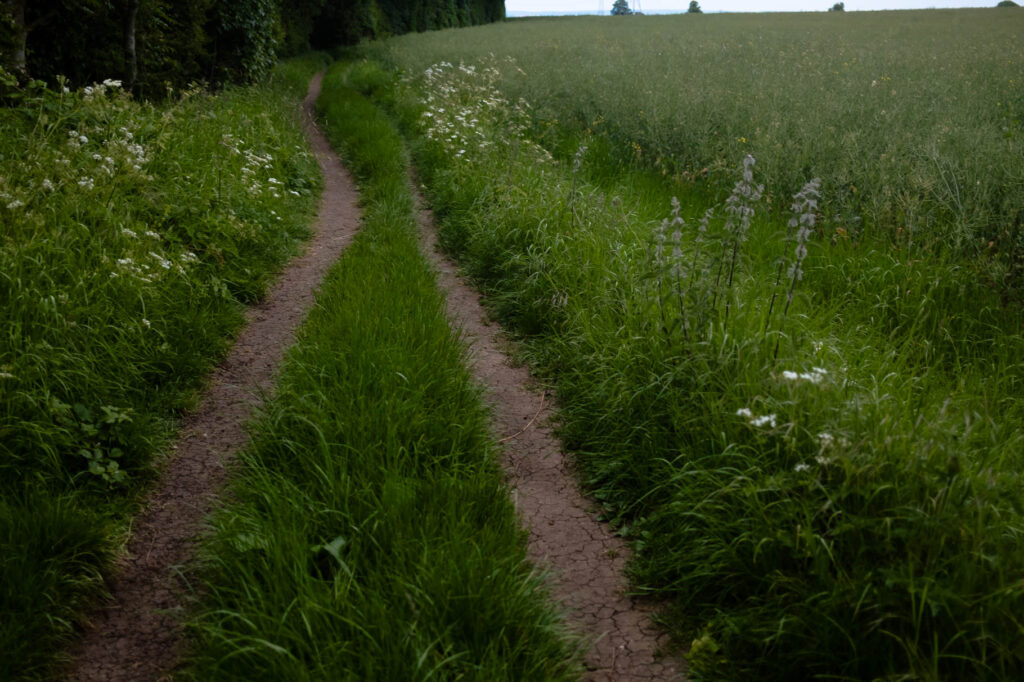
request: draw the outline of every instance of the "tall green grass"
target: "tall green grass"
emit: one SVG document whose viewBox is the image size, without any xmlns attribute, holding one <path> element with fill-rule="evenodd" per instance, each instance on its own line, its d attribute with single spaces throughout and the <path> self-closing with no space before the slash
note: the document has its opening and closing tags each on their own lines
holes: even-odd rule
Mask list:
<svg viewBox="0 0 1024 682">
<path fill-rule="evenodd" d="M 377 108 L 347 84 L 348 67 L 339 62 L 326 75 L 320 106 L 329 135 L 359 180 L 364 214 L 360 233 L 328 277 L 289 357 L 272 404 L 255 427 L 254 445 L 244 453 L 231 504 L 216 516 L 204 554 L 205 594 L 192 628 L 198 642 L 184 676 L 190 679 L 305 680 L 553 680 L 574 677 L 574 653 L 536 575 L 525 560 L 524 539 L 498 467 L 478 389 L 465 368 L 465 346 L 449 328 L 433 271 L 419 251 L 405 152 L 395 128 Z"/>
<path fill-rule="evenodd" d="M 190 405 L 202 376 L 221 356 L 242 319 L 244 304 L 258 300 L 272 275 L 304 239 L 321 181 L 299 127 L 296 80 L 307 81 L 316 64 L 285 67 L 306 73 L 301 79 L 282 73 L 262 86 L 227 90 L 217 96 L 197 89 L 172 94 L 163 104 L 136 102 L 112 83 L 75 91 L 28 89 L 20 106 L 0 109 L 0 316 L 3 332 L 0 336 L 0 679 L 34 679 L 48 676 L 83 609 L 104 590 L 102 578 L 126 532 L 127 518 L 154 472 L 154 457 L 171 437 L 174 417 Z"/>
<path fill-rule="evenodd" d="M 869 232 L 854 236 L 823 206 L 805 243 L 808 252 L 781 332 L 781 310 L 768 314 L 779 273 L 793 264 L 797 243 L 785 209 L 773 212 L 766 202 L 791 204 L 807 177 L 749 206 L 755 211 L 744 241 L 718 217 L 699 233 L 708 198 L 704 192 L 679 193 L 682 224 L 674 223 L 670 203 L 680 184 L 616 166 L 601 142 L 559 131 L 578 158 L 555 161 L 534 135 L 537 103 L 515 103 L 498 87 L 509 72 L 499 59 L 476 64 L 439 64 L 390 88 L 386 95 L 407 131 L 447 246 L 459 255 L 501 318 L 525 337 L 531 358 L 558 381 L 564 440 L 576 453 L 585 482 L 638 551 L 631 568 L 637 589 L 669 599 L 666 623 L 688 648 L 692 672 L 702 679 L 1011 680 L 1024 674 L 1024 551 L 1019 494 L 1023 429 L 1020 310 L 953 249 Z M 671 287 L 710 281 L 716 284 L 709 303 L 697 296 L 676 304 Z M 731 268 L 734 243 L 738 256 L 731 288 L 715 276 L 719 264 Z M 752 182 L 780 186 L 757 160 Z M 389 82 L 382 68 L 366 65 L 380 84 Z M 740 180 L 740 156 L 729 177 Z"/>
</svg>

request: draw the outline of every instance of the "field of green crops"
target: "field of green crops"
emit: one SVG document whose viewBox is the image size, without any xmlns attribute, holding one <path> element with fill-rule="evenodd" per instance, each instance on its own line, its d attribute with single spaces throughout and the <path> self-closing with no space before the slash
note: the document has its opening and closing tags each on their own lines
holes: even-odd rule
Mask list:
<svg viewBox="0 0 1024 682">
<path fill-rule="evenodd" d="M 631 572 L 636 590 L 664 598 L 664 618 L 701 680 L 1010 680 L 1024 677 L 1024 511 L 1021 500 L 1024 441 L 1024 359 L 1022 283 L 1024 176 L 1020 115 L 1024 107 L 1024 12 L 992 10 L 848 14 L 648 17 L 540 20 L 398 38 L 363 48 L 370 61 L 353 71 L 352 82 L 387 108 L 404 130 L 442 228 L 442 240 L 484 290 L 496 315 L 522 335 L 528 357 L 559 389 L 563 438 L 576 454 L 587 485 L 637 551 Z"/>
</svg>

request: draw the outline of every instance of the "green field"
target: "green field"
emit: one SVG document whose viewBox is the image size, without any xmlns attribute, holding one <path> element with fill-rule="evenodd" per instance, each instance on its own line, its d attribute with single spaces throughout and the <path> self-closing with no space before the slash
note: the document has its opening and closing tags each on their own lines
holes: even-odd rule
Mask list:
<svg viewBox="0 0 1024 682">
<path fill-rule="evenodd" d="M 524 98 L 532 105 L 534 130 L 547 145 L 558 145 L 566 137 L 592 136 L 609 143 L 613 161 L 656 169 L 680 183 L 727 193 L 740 158 L 749 153 L 756 157 L 769 197 L 780 210 L 788 207 L 788 195 L 813 175 L 822 178 L 828 213 L 837 225 L 856 232 L 866 225 L 929 241 L 938 235 L 970 250 L 1010 248 L 1023 219 L 1024 163 L 1021 118 L 1024 113 L 1024 13 L 999 10 L 729 15 L 531 20 L 458 31 L 405 36 L 371 46 L 371 52 L 412 74 L 440 61 L 478 63 L 489 55 L 514 58 L 516 67 L 503 69 L 501 89 L 510 99 Z"/>
<path fill-rule="evenodd" d="M 398 38 L 364 47 L 369 62 L 355 80 L 401 122 L 441 224 L 442 240 L 484 290 L 496 315 L 523 335 L 527 356 L 558 385 L 564 439 L 577 455 L 586 483 L 638 552 L 631 569 L 637 590 L 665 598 L 664 622 L 687 650 L 694 674 L 706 679 L 1017 679 L 1024 674 L 1024 513 L 1020 494 L 1024 430 L 1021 275 L 1024 166 L 1021 143 L 1024 14 L 992 10 L 809 15 L 695 16 L 535 20 Z"/>
</svg>

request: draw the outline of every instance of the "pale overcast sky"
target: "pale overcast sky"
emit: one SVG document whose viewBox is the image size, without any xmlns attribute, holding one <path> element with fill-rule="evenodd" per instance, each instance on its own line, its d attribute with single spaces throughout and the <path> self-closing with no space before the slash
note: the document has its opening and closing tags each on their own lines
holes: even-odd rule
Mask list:
<svg viewBox="0 0 1024 682">
<path fill-rule="evenodd" d="M 741 0 L 698 0 L 703 12 L 823 11 L 831 7 L 835 0 L 773 0 L 769 1 Z M 846 11 L 972 7 L 994 7 L 999 0 L 845 0 Z M 604 13 L 608 13 L 614 0 L 506 0 L 506 10 L 510 15 L 516 12 L 542 12 L 548 14 L 557 14 L 600 10 Z M 688 0 L 628 0 L 630 7 L 644 11 L 666 11 L 673 10 L 684 11 L 689 4 Z"/>
</svg>

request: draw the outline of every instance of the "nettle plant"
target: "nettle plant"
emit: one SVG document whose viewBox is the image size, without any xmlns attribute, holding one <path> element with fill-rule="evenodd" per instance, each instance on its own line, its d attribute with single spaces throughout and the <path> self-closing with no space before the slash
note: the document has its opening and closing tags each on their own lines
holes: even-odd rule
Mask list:
<svg viewBox="0 0 1024 682">
<path fill-rule="evenodd" d="M 717 324 L 727 325 L 735 298 L 734 288 L 742 255 L 742 247 L 748 238 L 757 203 L 763 195 L 764 185 L 753 182 L 754 157 L 748 154 L 743 161 L 742 175 L 725 203 L 725 220 L 716 220 L 715 207 L 708 208 L 700 220 L 692 238 L 683 240 L 687 224 L 681 213 L 681 204 L 673 196 L 670 215 L 657 227 L 651 258 L 651 270 L 662 331 L 670 344 L 680 340 L 685 344 L 709 339 Z M 816 178 L 807 183 L 794 197 L 786 241 L 794 244 L 791 257 L 780 258 L 763 326 L 764 334 L 768 334 L 785 273 L 788 284 L 776 334 L 773 361 L 777 356 L 786 318 L 798 283 L 803 277 L 803 262 L 807 255 L 807 242 L 817 221 L 820 180 Z"/>
</svg>

